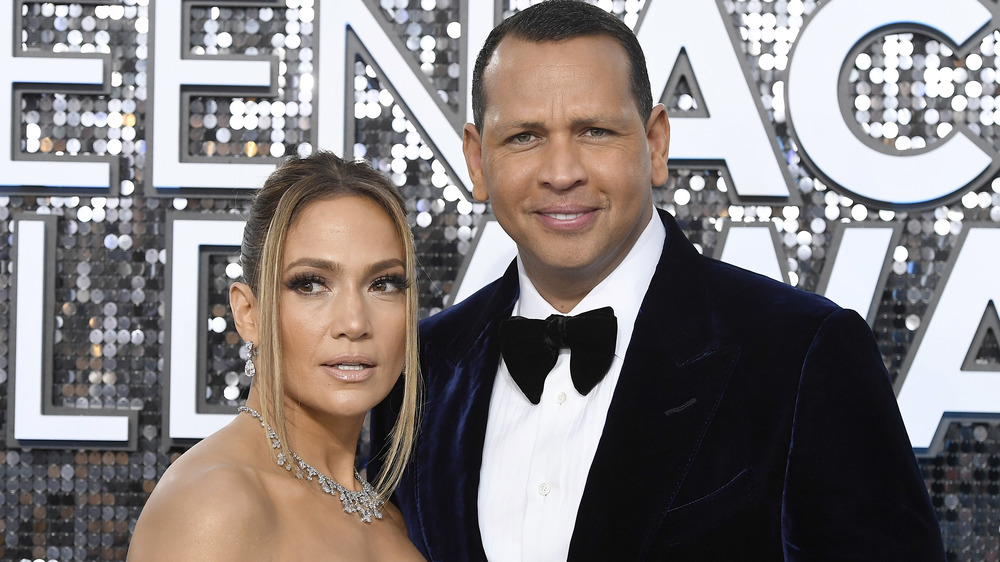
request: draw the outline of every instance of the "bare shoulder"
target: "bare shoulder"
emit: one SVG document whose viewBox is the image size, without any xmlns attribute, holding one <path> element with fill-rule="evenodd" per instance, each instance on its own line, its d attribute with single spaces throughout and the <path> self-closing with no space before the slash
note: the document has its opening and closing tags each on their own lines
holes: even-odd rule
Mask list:
<svg viewBox="0 0 1000 562">
<path fill-rule="evenodd" d="M 388 500 L 382 507 L 383 517 L 382 522 L 387 524 L 382 531 L 383 538 L 379 540 L 377 559 L 410 560 L 424 560 L 410 540 L 404 519 L 399 509 Z"/>
<path fill-rule="evenodd" d="M 231 455 L 223 441 L 214 440 L 210 437 L 184 454 L 166 471 L 147 501 L 137 522 L 128 553 L 129 560 L 157 560 L 204 559 L 221 560 L 253 558 L 267 541 L 267 531 L 274 528 L 269 519 L 274 513 L 272 502 L 262 485 L 259 472 L 237 455 Z"/>
<path fill-rule="evenodd" d="M 394 504 L 387 500 L 382 507 L 383 517 L 383 521 L 389 523 L 394 530 L 406 534 L 407 532 L 406 524 L 401 512 Z"/>
</svg>

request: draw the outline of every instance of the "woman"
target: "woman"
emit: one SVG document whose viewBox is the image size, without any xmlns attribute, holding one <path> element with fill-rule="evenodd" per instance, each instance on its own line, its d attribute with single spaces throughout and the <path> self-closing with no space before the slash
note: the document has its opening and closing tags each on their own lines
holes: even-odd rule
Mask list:
<svg viewBox="0 0 1000 562">
<path fill-rule="evenodd" d="M 169 467 L 145 505 L 132 536 L 129 560 L 247 560 L 296 559 L 393 560 L 422 559 L 409 541 L 399 511 L 384 500 L 397 483 L 411 451 L 416 424 L 419 377 L 417 364 L 415 258 L 403 201 L 389 182 L 365 163 L 346 161 L 323 151 L 305 158 L 291 158 L 276 169 L 253 199 L 241 249 L 244 282 L 233 283 L 229 296 L 236 327 L 248 348 L 246 371 L 254 377 L 246 404 L 232 422 L 191 448 Z M 385 397 L 398 379 L 404 373 L 404 401 L 383 470 L 373 488 L 355 470 L 355 452 L 366 412 Z"/>
</svg>

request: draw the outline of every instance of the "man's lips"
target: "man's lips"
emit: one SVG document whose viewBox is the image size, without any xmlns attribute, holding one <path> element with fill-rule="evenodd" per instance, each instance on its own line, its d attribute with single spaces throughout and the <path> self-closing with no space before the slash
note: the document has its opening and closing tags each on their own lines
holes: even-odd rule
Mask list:
<svg viewBox="0 0 1000 562">
<path fill-rule="evenodd" d="M 572 208 L 570 209 L 541 209 L 536 212 L 542 223 L 549 228 L 557 230 L 575 230 L 588 226 L 596 216 L 596 209 L 590 208 Z"/>
<path fill-rule="evenodd" d="M 565 221 L 574 219 L 584 215 L 584 212 L 578 212 L 574 213 L 542 213 L 547 216 L 556 219 Z"/>
</svg>

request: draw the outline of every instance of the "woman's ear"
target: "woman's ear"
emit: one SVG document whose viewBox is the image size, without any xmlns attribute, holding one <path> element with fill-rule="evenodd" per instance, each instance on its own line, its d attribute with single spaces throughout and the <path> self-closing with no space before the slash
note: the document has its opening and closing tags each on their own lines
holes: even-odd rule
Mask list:
<svg viewBox="0 0 1000 562">
<path fill-rule="evenodd" d="M 249 286 L 241 282 L 234 282 L 231 286 L 229 292 L 230 305 L 237 330 L 243 340 L 259 345 L 260 341 L 258 337 L 258 301 Z"/>
</svg>

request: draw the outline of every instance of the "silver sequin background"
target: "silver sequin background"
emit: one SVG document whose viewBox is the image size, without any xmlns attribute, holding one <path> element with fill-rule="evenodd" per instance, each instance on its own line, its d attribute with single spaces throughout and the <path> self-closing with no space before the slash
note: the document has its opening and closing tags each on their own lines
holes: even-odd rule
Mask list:
<svg viewBox="0 0 1000 562">
<path fill-rule="evenodd" d="M 230 215 L 245 211 L 246 201 L 238 197 L 177 198 L 151 195 L 145 176 L 150 2 L 143 0 L 102 3 L 15 2 L 23 26 L 14 33 L 22 52 L 110 53 L 112 90 L 105 95 L 66 92 L 23 93 L 15 149 L 27 154 L 117 156 L 120 183 L 115 197 L 0 194 L 0 404 L 7 410 L 11 272 L 10 251 L 12 213 L 31 212 L 58 216 L 57 229 L 52 397 L 55 405 L 92 410 L 134 410 L 140 415 L 137 451 L 9 449 L 0 450 L 0 555 L 1 559 L 122 560 L 130 534 L 148 492 L 184 446 L 167 447 L 161 426 L 165 316 L 166 213 L 171 209 Z M 803 203 L 797 206 L 736 204 L 719 169 L 672 167 L 668 185 L 655 190 L 655 204 L 674 213 L 694 243 L 707 254 L 717 245 L 720 220 L 772 222 L 778 227 L 792 284 L 815 290 L 831 241 L 831 225 L 844 220 L 903 224 L 903 234 L 873 328 L 890 374 L 897 375 L 964 223 L 1000 223 L 1000 178 L 946 206 L 906 212 L 869 208 L 827 187 L 801 158 L 786 120 L 783 87 L 790 48 L 820 2 L 809 0 L 723 0 L 719 7 L 741 40 L 736 46 L 752 70 L 752 88 L 760 95 Z M 299 91 L 314 84 L 313 45 L 318 32 L 315 0 L 288 0 L 283 3 L 200 3 L 189 5 L 189 35 L 181 42 L 190 53 L 214 55 L 275 55 L 282 61 L 279 93 L 273 97 L 197 96 L 191 99 L 184 136 L 189 157 L 267 161 L 316 148 L 311 99 Z M 849 75 L 856 132 L 892 150 L 905 151 L 935 144 L 959 122 L 1000 150 L 1000 96 L 995 49 L 1000 33 L 989 29 L 973 52 L 961 58 L 935 38 L 914 33 L 876 36 L 857 57 Z M 457 184 L 372 62 L 352 53 L 355 143 L 347 149 L 390 175 L 407 201 L 420 261 L 421 315 L 439 311 L 490 207 L 463 198 Z M 1000 549 L 1000 421 L 952 423 L 940 454 L 920 460 L 951 560 L 998 560 Z M 458 111 L 466 71 L 461 66 L 463 0 L 367 0 L 369 9 L 395 33 L 434 94 L 450 109 Z M 219 250 L 207 256 L 210 272 L 206 292 L 205 404 L 234 411 L 249 382 L 241 371 L 240 343 L 227 310 L 227 288 L 240 272 L 231 254 Z M 590 0 L 635 26 L 648 0 Z M 684 81 L 664 101 L 677 113 L 699 110 Z M 1000 371 L 997 333 L 978 352 L 977 362 Z M 497 7 L 504 17 L 531 4 L 512 0 Z"/>
</svg>

